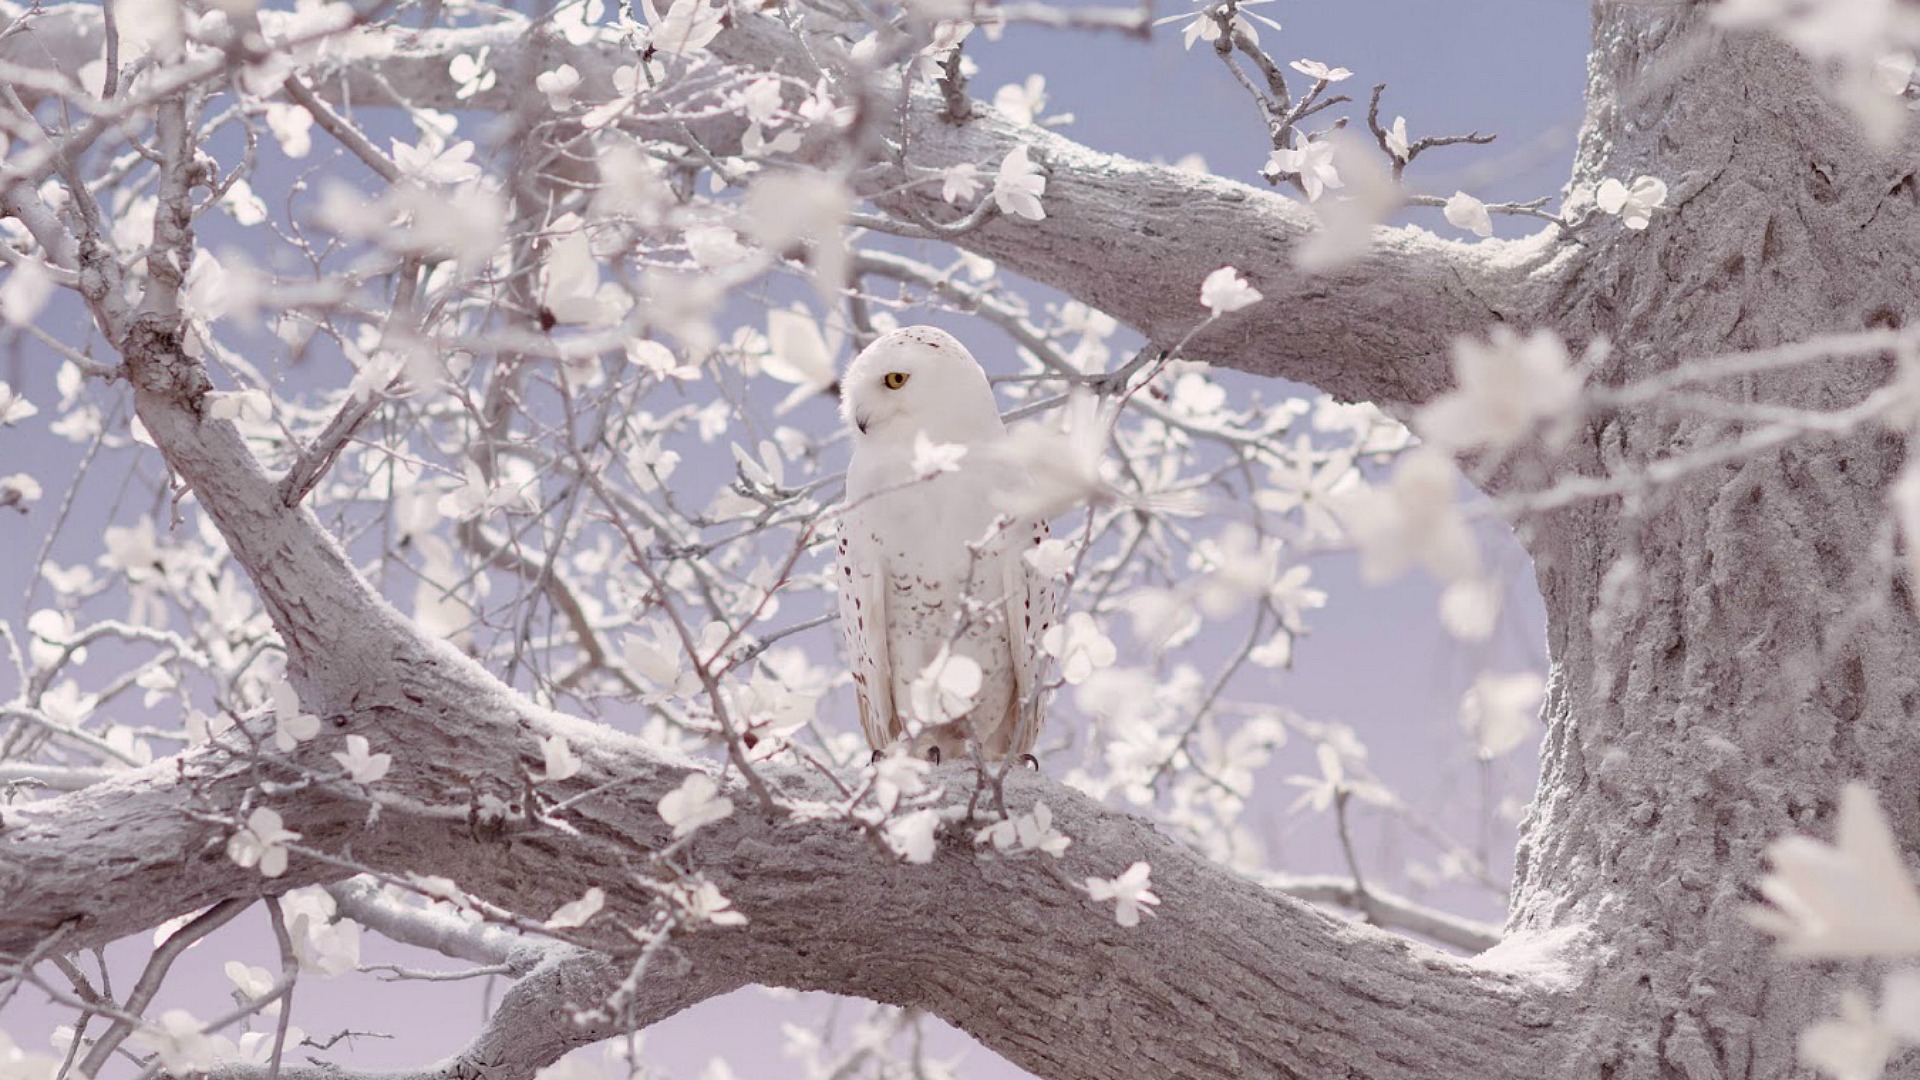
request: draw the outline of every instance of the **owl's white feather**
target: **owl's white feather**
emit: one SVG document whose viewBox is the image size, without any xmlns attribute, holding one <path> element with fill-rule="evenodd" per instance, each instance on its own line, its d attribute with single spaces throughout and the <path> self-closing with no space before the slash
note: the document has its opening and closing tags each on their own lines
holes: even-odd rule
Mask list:
<svg viewBox="0 0 1920 1080">
<path fill-rule="evenodd" d="M 1011 517 L 998 511 L 1002 494 L 1025 480 L 1002 454 L 1006 432 L 985 373 L 960 341 L 938 328 L 919 326 L 891 331 L 863 350 L 841 379 L 843 412 L 854 442 L 839 530 L 837 567 L 841 621 L 865 735 L 877 751 L 906 738 L 917 755 L 937 747 L 945 758 L 965 754 L 969 741 L 989 760 L 1029 753 L 1038 734 L 1045 659 L 1040 640 L 1056 617 L 1057 595 L 1023 555 L 1047 537 L 1044 520 Z M 911 687 L 943 649 L 979 664 L 982 678 L 970 712 L 945 724 L 916 714 Z M 921 478 L 915 470 L 916 443 L 923 439 L 967 448 L 956 470 Z"/>
</svg>

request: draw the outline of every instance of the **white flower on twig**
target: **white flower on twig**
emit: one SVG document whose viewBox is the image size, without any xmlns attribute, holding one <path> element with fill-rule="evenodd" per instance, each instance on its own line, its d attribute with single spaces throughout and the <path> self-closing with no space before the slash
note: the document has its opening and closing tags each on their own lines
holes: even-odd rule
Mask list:
<svg viewBox="0 0 1920 1080">
<path fill-rule="evenodd" d="M 1240 310 L 1260 301 L 1264 296 L 1246 281 L 1237 269 L 1231 266 L 1224 266 L 1210 273 L 1203 281 L 1200 297 L 1202 303 L 1216 316 Z"/>
</svg>

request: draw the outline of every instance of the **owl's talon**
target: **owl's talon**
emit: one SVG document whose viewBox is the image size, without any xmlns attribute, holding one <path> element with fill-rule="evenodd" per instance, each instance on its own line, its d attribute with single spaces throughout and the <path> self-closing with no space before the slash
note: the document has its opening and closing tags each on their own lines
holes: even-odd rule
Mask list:
<svg viewBox="0 0 1920 1080">
<path fill-rule="evenodd" d="M 872 753 L 869 764 L 874 765 L 878 764 L 885 756 L 885 751 L 881 749 L 875 749 Z"/>
<path fill-rule="evenodd" d="M 930 763 L 934 765 L 940 764 L 942 756 L 939 746 L 931 746 L 927 752 L 927 758 Z"/>
<path fill-rule="evenodd" d="M 1022 754 L 1020 759 L 1021 763 L 1036 772 L 1040 771 L 1040 765 L 1036 757 L 1032 753 Z"/>
</svg>

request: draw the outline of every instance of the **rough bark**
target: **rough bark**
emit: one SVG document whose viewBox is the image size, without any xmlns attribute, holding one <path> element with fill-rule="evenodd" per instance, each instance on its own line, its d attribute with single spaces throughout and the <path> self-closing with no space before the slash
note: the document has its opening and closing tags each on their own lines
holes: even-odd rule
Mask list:
<svg viewBox="0 0 1920 1080">
<path fill-rule="evenodd" d="M 1744 921 L 1769 840 L 1792 831 L 1825 831 L 1841 783 L 1862 778 L 1879 790 L 1905 845 L 1920 839 L 1915 708 L 1920 644 L 1905 572 L 1895 565 L 1886 493 L 1904 458 L 1904 438 L 1876 426 L 1836 438 L 1813 436 L 1643 492 L 1575 507 L 1522 524 L 1546 601 L 1553 666 L 1541 779 L 1520 852 L 1511 928 L 1586 925 L 1599 945 L 1585 997 L 1592 1005 L 1575 1059 L 1581 1075 L 1723 1077 L 1802 1075 L 1793 1049 L 1800 1028 L 1831 1011 L 1832 974 L 1774 957 L 1767 941 Z M 1597 238 L 1563 279 L 1549 319 L 1575 341 L 1604 334 L 1617 349 L 1595 381 L 1615 386 L 1667 372 L 1686 359 L 1777 345 L 1817 334 L 1910 324 L 1920 300 L 1912 146 L 1885 158 L 1866 147 L 1846 118 L 1808 91 L 1807 66 L 1775 42 L 1717 36 L 1701 10 L 1599 4 L 1588 111 L 1575 178 L 1664 176 L 1678 196 L 1647 232 Z M 1665 400 L 1592 423 L 1569 471 L 1621 474 L 1748 433 L 1760 425 L 1717 421 Z M 1821 410 L 1846 408 L 1888 382 L 1890 358 L 1822 362 L 1704 388 L 1722 402 Z"/>
</svg>

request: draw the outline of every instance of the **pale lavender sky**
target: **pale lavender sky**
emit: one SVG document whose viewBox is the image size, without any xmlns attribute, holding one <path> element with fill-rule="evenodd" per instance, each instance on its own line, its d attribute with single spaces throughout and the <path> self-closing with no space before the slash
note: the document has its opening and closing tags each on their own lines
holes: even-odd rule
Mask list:
<svg viewBox="0 0 1920 1080">
<path fill-rule="evenodd" d="M 1355 70 L 1345 87 L 1359 100 L 1340 110 L 1361 123 L 1371 84 L 1388 81 L 1385 117 L 1403 114 L 1415 135 L 1480 131 L 1500 135 L 1493 147 L 1435 151 L 1408 176 L 1415 188 L 1444 196 L 1461 187 L 1490 200 L 1559 195 L 1580 117 L 1588 8 L 1570 0 L 1323 2 L 1264 4 L 1253 9 L 1283 23 L 1283 33 L 1261 28 L 1263 39 L 1281 60 L 1306 57 Z M 1283 705 L 1298 712 L 1351 723 L 1365 735 L 1382 776 L 1417 805 L 1457 806 L 1475 797 L 1480 782 L 1454 718 L 1460 692 L 1485 662 L 1507 670 L 1544 662 L 1539 608 L 1526 558 L 1508 539 L 1487 551 L 1510 583 L 1509 615 L 1490 655 L 1446 641 L 1433 618 L 1435 589 L 1422 578 L 1371 591 L 1359 585 L 1348 558 L 1316 561 L 1316 581 L 1334 595 L 1299 649 L 1298 668 L 1279 690 Z M 970 45 L 983 70 L 972 88 L 979 97 L 1035 71 L 1046 74 L 1050 113 L 1072 112 L 1078 119 L 1066 132 L 1096 148 L 1169 160 L 1199 152 L 1215 173 L 1252 181 L 1267 153 L 1257 110 L 1202 46 L 1183 52 L 1176 25 L 1162 28 L 1151 46 L 1124 38 L 1016 28 L 995 46 Z M 383 984 L 369 978 L 301 981 L 294 1017 L 310 1032 L 381 1029 L 397 1037 L 360 1040 L 353 1053 L 331 1055 L 342 1064 L 385 1067 L 420 1064 L 462 1046 L 480 1020 L 477 984 Z M 779 1057 L 780 1033 L 772 1017 L 793 1015 L 750 990 L 697 1007 L 648 1033 L 650 1060 L 671 1076 L 693 1078 L 711 1053 L 725 1052 L 741 1077 L 799 1075 Z M 220 962 L 233 954 L 270 967 L 273 951 L 263 915 L 252 913 L 189 955 L 163 999 L 209 1016 L 225 1002 Z M 51 482 L 72 469 L 78 453 L 61 441 L 0 434 L 0 473 L 30 468 Z M 1308 872 L 1337 869 L 1324 820 L 1277 821 L 1287 868 Z M 0 548 L 21 555 L 0 561 L 0 591 L 10 616 L 24 589 L 25 553 L 37 548 L 44 525 L 10 518 L 0 522 Z M 0 1016 L 0 1027 L 30 1049 L 39 1049 L 52 1015 L 27 994 Z M 1026 1075 L 956 1035 L 938 1043 L 941 1055 L 966 1054 L 960 1075 L 978 1080 Z M 29 388 L 49 385 L 45 356 L 0 356 L 0 378 Z M 1502 765 L 1530 789 L 1532 755 L 1523 751 Z M 129 986 L 141 955 L 124 945 L 114 951 Z M 1505 868 L 1512 837 L 1492 837 L 1495 868 Z M 1495 219 L 1497 236 L 1531 232 L 1529 222 Z M 383 954 L 368 934 L 366 961 L 423 962 Z M 0 697 L 12 694 L 11 673 L 0 669 Z M 75 551 L 56 559 L 68 563 L 95 553 Z"/>
</svg>

